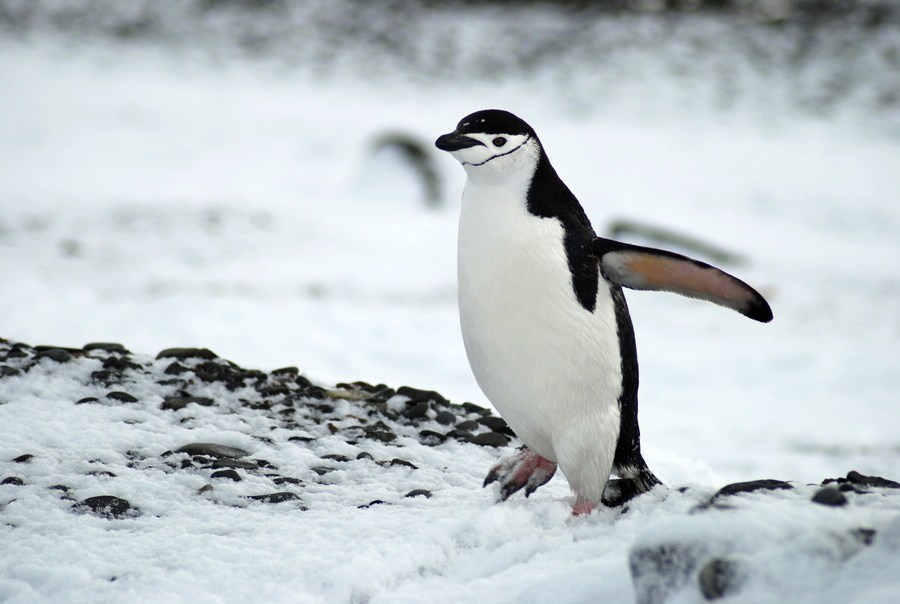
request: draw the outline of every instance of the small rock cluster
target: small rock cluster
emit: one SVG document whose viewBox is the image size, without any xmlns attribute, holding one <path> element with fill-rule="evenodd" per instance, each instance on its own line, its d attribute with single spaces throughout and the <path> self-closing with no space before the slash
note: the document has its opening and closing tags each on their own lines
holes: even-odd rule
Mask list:
<svg viewBox="0 0 900 604">
<path fill-rule="evenodd" d="M 80 348 L 34 346 L 0 339 L 0 405 L 4 404 L 3 381 L 27 375 L 36 368 L 88 376 L 82 388 L 87 395 L 71 402 L 76 405 L 117 405 L 152 406 L 172 415 L 172 421 L 182 425 L 194 426 L 198 410 L 206 408 L 223 413 L 252 413 L 255 418 L 264 417 L 269 430 L 289 431 L 286 442 L 311 447 L 326 436 L 361 449 L 354 457 L 341 453 L 321 453 L 319 464 L 285 472 L 266 459 L 251 458 L 249 451 L 215 442 L 187 442 L 152 459 L 133 450 L 126 453 L 131 468 L 200 473 L 209 480 L 196 494 L 207 495 L 222 481 L 238 483 L 249 475 L 264 477 L 281 490 L 247 495 L 246 500 L 268 503 L 296 502 L 294 507 L 302 510 L 303 473 L 322 478 L 342 465 L 358 462 L 374 463 L 386 469 L 398 467 L 418 469 L 416 465 L 401 457 L 403 445 L 411 439 L 428 448 L 451 442 L 474 446 L 503 447 L 518 442 L 510 427 L 488 409 L 470 403 L 454 404 L 437 392 L 404 386 L 398 388 L 358 381 L 337 384 L 332 387 L 315 384 L 293 366 L 267 372 L 243 368 L 204 348 L 172 348 L 161 351 L 155 358 L 133 354 L 119 343 L 92 343 Z M 126 518 L 141 514 L 140 508 L 125 499 L 106 495 L 73 501 L 72 511 L 93 513 L 106 518 Z M 390 444 L 399 456 L 379 460 L 360 448 L 367 443 Z M 0 484 L 24 485 L 21 476 L 0 476 Z M 11 462 L 26 464 L 33 460 L 33 454 L 25 450 Z M 405 497 L 432 497 L 428 489 L 412 489 Z M 264 432 L 253 437 L 270 445 L 275 442 Z M 57 485 L 63 497 L 69 497 L 69 487 Z M 358 506 L 363 508 L 386 502 L 377 500 Z M 116 476 L 110 470 L 94 470 L 107 476 Z"/>
</svg>

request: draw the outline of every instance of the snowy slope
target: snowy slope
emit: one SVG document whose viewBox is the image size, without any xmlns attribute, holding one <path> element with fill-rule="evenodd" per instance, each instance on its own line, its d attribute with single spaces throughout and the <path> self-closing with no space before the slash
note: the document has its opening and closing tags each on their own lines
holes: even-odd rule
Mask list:
<svg viewBox="0 0 900 604">
<path fill-rule="evenodd" d="M 662 102 L 652 112 L 633 88 L 617 103 L 575 107 L 547 72 L 498 83 L 453 81 L 427 85 L 333 77 L 327 82 L 264 62 L 189 62 L 184 55 L 100 42 L 78 50 L 41 37 L 29 44 L 5 41 L 0 52 L 0 289 L 0 336 L 13 341 L 74 347 L 93 341 L 121 342 L 158 373 L 165 368 L 150 356 L 170 346 L 205 346 L 245 367 L 270 370 L 292 364 L 321 386 L 356 380 L 436 389 L 453 401 L 487 405 L 469 373 L 455 321 L 455 220 L 463 176 L 456 162 L 438 156 L 447 204 L 436 212 L 420 204 L 418 184 L 406 165 L 370 155 L 370 144 L 386 131 L 403 131 L 428 143 L 471 110 L 492 106 L 514 110 L 536 127 L 559 173 L 582 200 L 598 231 L 623 216 L 693 235 L 742 255 L 744 264 L 726 267 L 768 295 L 776 316 L 764 327 L 716 307 L 658 294 L 630 294 L 642 370 L 641 423 L 648 463 L 671 488 L 633 502 L 627 513 L 605 509 L 582 521 L 568 520 L 568 488 L 559 477 L 531 497 L 497 505 L 480 480 L 500 450 L 453 442 L 429 448 L 409 434 L 397 445 L 367 441 L 355 448 L 328 436 L 306 447 L 289 440 L 297 431 L 273 425 L 270 411 L 246 408 L 235 393 L 216 391 L 217 406 L 162 411 L 165 387 L 135 376 L 128 386 L 137 403 L 75 405 L 75 400 L 107 392 L 85 382 L 101 361 L 84 359 L 58 367 L 47 359 L 25 374 L 0 379 L 0 478 L 19 476 L 24 484 L 0 484 L 0 601 L 422 601 L 632 601 L 636 595 L 628 560 L 637 552 L 674 542 L 693 552 L 704 542 L 686 583 L 673 582 L 672 601 L 699 601 L 697 575 L 712 557 L 739 561 L 741 587 L 732 601 L 896 601 L 900 544 L 897 494 L 888 488 L 848 494 L 850 505 L 834 509 L 809 502 L 822 480 L 856 471 L 899 479 L 900 283 L 894 259 L 900 256 L 900 151 L 896 138 L 850 119 L 824 120 L 785 111 L 719 113 Z M 266 504 L 242 498 L 282 489 L 268 477 L 247 473 L 239 483 L 210 478 L 208 468 L 166 472 L 161 454 L 197 440 L 236 446 L 303 481 L 299 502 Z M 689 513 L 726 483 L 763 478 L 789 480 L 796 489 L 731 497 L 735 509 Z M 140 516 L 112 519 L 73 513 L 58 484 L 68 485 L 73 500 L 113 494 L 140 508 Z M 359 447 L 380 461 L 402 458 L 419 469 L 353 460 L 320 477 L 312 470 L 328 452 L 354 458 Z M 667 95 L 665 82 L 654 82 L 646 94 Z M 421 487 L 433 497 L 403 497 Z M 376 498 L 389 504 L 358 509 Z M 215 481 L 213 495 L 196 492 Z"/>
</svg>

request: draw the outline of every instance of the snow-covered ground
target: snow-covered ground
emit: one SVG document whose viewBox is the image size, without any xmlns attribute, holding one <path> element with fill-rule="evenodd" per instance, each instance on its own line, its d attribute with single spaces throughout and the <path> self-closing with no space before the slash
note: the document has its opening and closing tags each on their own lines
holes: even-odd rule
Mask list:
<svg viewBox="0 0 900 604">
<path fill-rule="evenodd" d="M 170 346 L 203 346 L 246 367 L 268 370 L 292 364 L 321 384 L 355 380 L 436 389 L 452 400 L 486 404 L 469 372 L 455 318 L 455 222 L 464 173 L 453 160 L 436 155 L 447 202 L 437 211 L 424 206 L 415 176 L 389 154 L 371 155 L 371 143 L 386 131 L 401 131 L 428 143 L 471 111 L 492 106 L 511 109 L 535 126 L 559 173 L 583 202 L 598 231 L 622 217 L 696 236 L 742 255 L 744 264 L 724 267 L 760 289 L 771 301 L 776 320 L 763 326 L 719 308 L 662 294 L 630 293 L 641 362 L 641 425 L 647 462 L 667 485 L 693 489 L 654 493 L 635 502 L 627 514 L 602 509 L 588 519 L 568 520 L 569 490 L 559 477 L 526 501 L 520 497 L 499 505 L 479 483 L 498 451 L 469 445 L 406 446 L 406 458 L 421 469 L 378 471 L 355 465 L 335 486 L 304 493 L 305 513 L 283 504 L 232 508 L 196 496 L 200 475 L 177 479 L 124 470 L 129 448 L 157 455 L 187 441 L 218 438 L 304 474 L 309 460 L 282 442 L 258 444 L 254 418 L 209 412 L 210 425 L 181 426 L 158 408 L 162 393 L 147 391 L 136 407 L 75 406 L 73 376 L 34 373 L 0 380 L 0 477 L 23 476 L 25 486 L 0 485 L 0 601 L 372 601 L 630 601 L 635 597 L 627 561 L 633 546 L 668 539 L 719 538 L 754 572 L 732 601 L 896 602 L 900 586 L 892 572 L 900 563 L 900 503 L 885 493 L 851 496 L 851 505 L 837 510 L 809 503 L 810 484 L 851 471 L 900 479 L 900 236 L 900 140 L 851 119 L 828 120 L 790 113 L 714 112 L 643 100 L 576 110 L 547 73 L 492 84 L 461 79 L 427 85 L 333 77 L 323 81 L 268 62 L 233 60 L 219 66 L 152 49 L 96 43 L 79 49 L 40 39 L 29 44 L 5 41 L 0 48 L 0 336 L 19 342 L 77 347 L 92 341 L 112 341 L 149 356 Z M 686 514 L 725 483 L 759 478 L 787 479 L 802 489 L 766 496 L 749 494 L 732 515 Z M 126 498 L 146 512 L 137 518 L 109 520 L 74 514 L 45 487 L 67 482 L 77 500 L 103 493 Z M 875 528 L 874 544 L 864 548 L 820 537 L 824 529 Z M 91 459 L 110 464 L 117 478 L 82 475 Z M 413 487 L 432 490 L 432 499 L 401 497 Z M 680 602 L 702 598 L 694 588 L 675 595 Z M 37 456 L 29 465 L 8 462 L 25 452 Z M 374 498 L 392 505 L 356 508 Z M 666 94 L 664 82 L 647 92 Z"/>
</svg>

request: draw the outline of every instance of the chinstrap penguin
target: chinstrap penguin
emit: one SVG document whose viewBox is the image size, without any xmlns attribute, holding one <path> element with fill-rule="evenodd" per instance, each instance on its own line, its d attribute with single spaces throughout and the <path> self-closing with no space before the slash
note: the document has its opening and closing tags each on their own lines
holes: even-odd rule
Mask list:
<svg viewBox="0 0 900 604">
<path fill-rule="evenodd" d="M 773 316 L 767 301 L 747 284 L 710 265 L 673 253 L 597 237 L 581 205 L 554 170 L 534 130 L 517 116 L 502 110 L 481 110 L 462 119 L 453 132 L 438 137 L 435 146 L 454 155 L 467 172 L 458 231 L 458 287 L 460 323 L 468 360 L 480 388 L 526 446 L 513 456 L 500 461 L 489 472 L 484 483 L 500 482 L 502 500 L 524 487 L 527 496 L 550 479 L 559 467 L 576 495 L 573 514 L 589 514 L 601 501 L 613 505 L 661 484 L 642 458 L 637 414 L 638 366 L 633 328 L 622 288 L 668 291 L 729 307 L 752 319 L 767 323 Z M 611 472 L 620 477 L 612 489 Z"/>
</svg>

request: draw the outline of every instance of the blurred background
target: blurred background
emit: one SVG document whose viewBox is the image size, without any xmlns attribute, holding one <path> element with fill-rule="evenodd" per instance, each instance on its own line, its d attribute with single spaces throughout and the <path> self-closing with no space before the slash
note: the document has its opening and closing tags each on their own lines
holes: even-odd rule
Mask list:
<svg viewBox="0 0 900 604">
<path fill-rule="evenodd" d="M 850 469 L 895 476 L 900 460 L 900 108 L 900 3 L 895 0 L 627 0 L 555 2 L 392 0 L 382 2 L 257 0 L 0 0 L 0 336 L 29 343 L 77 347 L 92 341 L 114 341 L 147 355 L 169 346 L 205 346 L 242 365 L 267 369 L 296 364 L 313 377 L 330 382 L 357 379 L 434 388 L 454 399 L 485 403 L 470 374 L 458 331 L 455 292 L 455 234 L 464 171 L 431 143 L 471 111 L 492 107 L 512 110 L 535 127 L 558 171 L 586 208 L 599 233 L 675 249 L 721 266 L 759 288 L 771 301 L 776 321 L 763 327 L 719 308 L 670 296 L 635 292 L 629 296 L 642 364 L 642 425 L 650 464 L 664 480 L 705 472 L 735 479 L 771 476 L 816 479 Z"/>
</svg>

